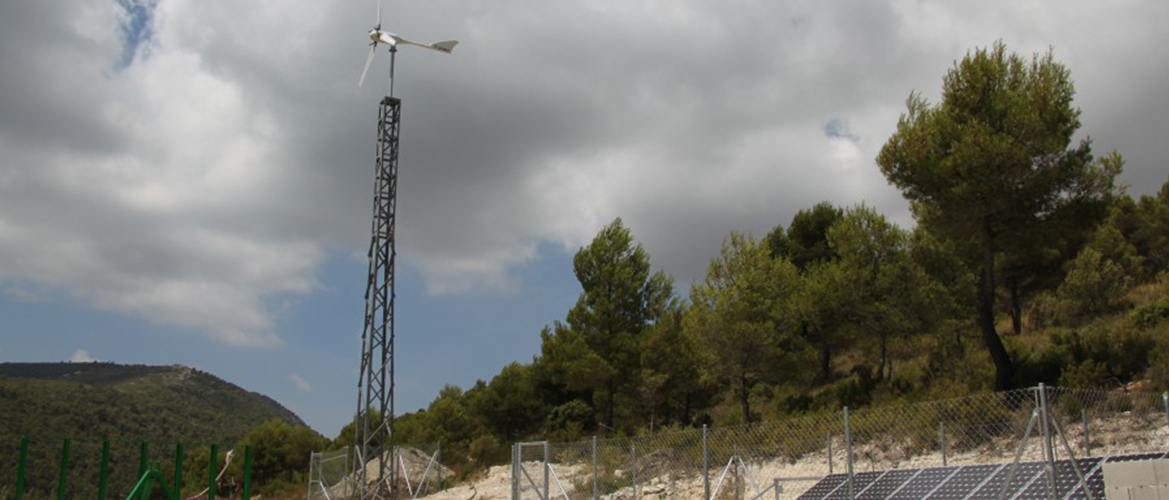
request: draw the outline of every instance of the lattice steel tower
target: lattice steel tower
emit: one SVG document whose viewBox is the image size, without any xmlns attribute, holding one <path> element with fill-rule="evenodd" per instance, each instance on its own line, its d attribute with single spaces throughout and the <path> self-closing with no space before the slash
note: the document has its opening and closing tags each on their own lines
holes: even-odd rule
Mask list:
<svg viewBox="0 0 1169 500">
<path fill-rule="evenodd" d="M 357 498 L 381 500 L 396 496 L 395 483 L 392 423 L 394 419 L 394 283 L 396 198 L 398 166 L 398 142 L 400 123 L 400 99 L 387 96 L 381 101 L 379 109 L 375 191 L 369 257 L 368 280 L 365 295 L 365 312 L 362 336 L 361 366 L 358 385 L 359 393 L 355 434 L 354 480 Z"/>
</svg>

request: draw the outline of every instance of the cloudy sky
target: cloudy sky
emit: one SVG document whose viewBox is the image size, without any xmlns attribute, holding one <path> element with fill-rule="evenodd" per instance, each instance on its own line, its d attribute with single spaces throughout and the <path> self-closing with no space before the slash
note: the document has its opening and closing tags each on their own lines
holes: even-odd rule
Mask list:
<svg viewBox="0 0 1169 500">
<path fill-rule="evenodd" d="M 684 293 L 731 230 L 762 234 L 818 201 L 872 205 L 905 225 L 912 222 L 899 192 L 887 185 L 873 161 L 914 89 L 936 101 L 944 72 L 969 49 L 1001 41 L 1027 56 L 1050 49 L 1073 73 L 1083 125 L 1097 152 L 1118 149 L 1128 161 L 1123 179 L 1136 194 L 1155 192 L 1169 174 L 1169 3 L 1157 1 L 831 1 L 565 0 L 419 1 L 385 0 L 383 27 L 422 41 L 456 38 L 462 42 L 450 56 L 408 47 L 399 52 L 395 92 L 403 100 L 398 227 L 398 409 L 422 408 L 445 383 L 466 387 L 514 360 L 529 361 L 538 349 L 540 327 L 563 316 L 580 291 L 571 274 L 571 254 L 614 218 L 621 216 L 661 269 L 675 276 Z M 274 397 L 331 437 L 356 407 L 357 355 L 373 187 L 376 105 L 388 87 L 388 57 L 380 53 L 363 89 L 356 86 L 375 14 L 375 1 L 147 1 L 0 2 L 0 361 L 102 360 L 195 366 Z"/>
</svg>

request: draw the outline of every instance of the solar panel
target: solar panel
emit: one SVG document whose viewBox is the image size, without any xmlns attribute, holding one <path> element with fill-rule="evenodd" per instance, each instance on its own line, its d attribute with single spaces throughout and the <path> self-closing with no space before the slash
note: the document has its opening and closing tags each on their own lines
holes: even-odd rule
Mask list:
<svg viewBox="0 0 1169 500">
<path fill-rule="evenodd" d="M 1102 468 L 1103 460 L 1097 458 L 1097 464 L 1089 470 L 1085 471 L 1086 481 L 1092 494 L 1094 499 L 1101 500 L 1105 498 Z M 1063 500 L 1086 500 L 1087 496 L 1084 492 L 1081 486 L 1077 483 L 1067 494 Z"/>
<path fill-rule="evenodd" d="M 880 474 L 861 489 L 854 491 L 854 498 L 858 498 L 865 494 L 869 491 L 879 482 L 886 476 L 891 472 L 886 470 L 884 471 L 880 471 L 879 470 Z"/>
<path fill-rule="evenodd" d="M 1161 452 L 1156 453 L 1148 453 L 1124 455 L 1112 456 L 1108 457 L 1107 462 L 1123 462 L 1128 461 L 1149 460 L 1158 459 L 1164 457 L 1165 453 Z"/>
<path fill-rule="evenodd" d="M 845 474 L 834 474 L 826 477 L 817 483 L 812 487 L 799 496 L 797 500 L 821 500 L 834 491 L 838 487 L 842 485 L 847 477 Z"/>
<path fill-rule="evenodd" d="M 985 482 L 987 478 L 1003 467 L 1002 465 L 972 465 L 961 467 L 948 481 L 929 496 L 930 500 L 962 500 L 972 491 Z"/>
<path fill-rule="evenodd" d="M 888 497 L 902 486 L 906 482 L 920 472 L 920 469 L 900 469 L 889 471 L 874 482 L 862 493 L 856 497 L 861 500 L 883 500 Z"/>
<path fill-rule="evenodd" d="M 1035 479 L 1035 477 L 1043 472 L 1044 466 L 1043 462 L 1023 462 L 1016 464 L 1007 464 L 988 482 L 968 497 L 969 500 L 996 500 L 1003 490 L 1003 486 L 1011 475 L 1011 469 L 1016 469 L 1010 484 L 1006 486 L 1006 498 L 1010 498 L 1022 490 Z"/>
<path fill-rule="evenodd" d="M 1055 463 L 1055 481 L 1057 497 L 1062 498 L 1074 490 L 1079 489 L 1079 479 L 1069 460 L 1060 460 Z M 1037 480 L 1018 496 L 1019 499 L 1047 498 L 1047 480 L 1045 476 L 1041 480 Z M 1098 458 L 1084 458 L 1076 461 L 1081 472 L 1087 475 L 1102 460 Z M 1080 498 L 1087 498 L 1081 492 Z"/>
<path fill-rule="evenodd" d="M 1047 473 L 1047 468 L 1045 463 L 1037 462 L 1038 468 L 1036 472 L 1027 482 L 1016 487 L 1019 481 L 1015 481 L 1012 485 L 1011 489 L 1007 491 L 1011 500 L 1045 500 L 1052 498 L 1049 494 L 1048 489 L 1049 485 Z"/>
<path fill-rule="evenodd" d="M 898 469 L 854 474 L 853 492 L 858 500 L 996 500 L 1013 468 L 1014 476 L 1006 489 L 1006 498 L 1013 500 L 1047 500 L 1048 496 L 1048 481 L 1045 462 L 1024 462 L 1017 464 L 986 464 L 919 469 Z M 1106 462 L 1118 462 L 1159 459 L 1169 454 L 1163 453 L 1143 453 L 1117 456 L 1081 458 L 1076 461 L 1095 499 L 1104 500 L 1102 464 Z M 1055 482 L 1058 495 L 1062 500 L 1088 500 L 1070 460 L 1062 460 L 1055 463 Z M 800 496 L 797 500 L 848 500 L 847 474 L 835 474 L 826 477 Z"/>
<path fill-rule="evenodd" d="M 883 471 L 870 472 L 854 473 L 853 478 L 854 483 L 853 490 L 853 494 L 860 494 L 867 486 L 884 473 Z M 843 484 L 824 499 L 826 500 L 847 500 L 849 493 L 847 484 Z"/>
<path fill-rule="evenodd" d="M 887 500 L 917 500 L 926 498 L 937 489 L 945 484 L 949 478 L 957 472 L 959 467 L 947 467 L 923 469 L 917 476 L 908 481 L 895 493 Z"/>
</svg>

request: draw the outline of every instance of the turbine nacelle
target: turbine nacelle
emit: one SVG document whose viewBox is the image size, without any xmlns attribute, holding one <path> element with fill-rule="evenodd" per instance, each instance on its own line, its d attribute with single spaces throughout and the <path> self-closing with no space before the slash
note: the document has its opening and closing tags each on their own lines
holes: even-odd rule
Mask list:
<svg viewBox="0 0 1169 500">
<path fill-rule="evenodd" d="M 368 34 L 371 44 L 376 46 L 377 44 L 382 43 L 389 45 L 392 47 L 397 45 L 397 41 L 396 36 L 391 33 L 385 32 L 378 29 L 373 29 Z"/>
</svg>

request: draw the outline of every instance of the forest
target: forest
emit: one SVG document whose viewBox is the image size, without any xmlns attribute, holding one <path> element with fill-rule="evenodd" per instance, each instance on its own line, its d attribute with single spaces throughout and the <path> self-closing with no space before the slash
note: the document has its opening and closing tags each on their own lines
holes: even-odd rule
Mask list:
<svg viewBox="0 0 1169 500">
<path fill-rule="evenodd" d="M 877 167 L 908 201 L 916 224 L 902 228 L 865 203 L 838 207 L 826 202 L 805 208 L 763 236 L 730 232 L 703 279 L 681 297 L 671 277 L 652 267 L 650 256 L 618 217 L 573 257 L 573 271 L 583 290 L 564 318 L 542 329 L 540 351 L 529 363 L 510 363 L 489 380 L 465 389 L 447 385 L 426 409 L 396 417 L 394 430 L 397 443 L 442 442 L 444 461 L 462 474 L 507 461 L 510 442 L 528 439 L 564 441 L 590 436 L 636 435 L 686 427 L 732 425 L 850 407 L 919 401 L 1047 383 L 1075 387 L 1117 388 L 1134 381 L 1163 390 L 1169 381 L 1169 181 L 1154 195 L 1133 196 L 1119 180 L 1125 162 L 1119 151 L 1094 154 L 1090 137 L 1078 138 L 1081 122 L 1070 71 L 1048 53 L 1023 58 L 1000 43 L 966 53 L 944 76 L 940 103 L 911 93 L 897 127 L 876 158 Z M 334 440 L 334 448 L 352 443 L 352 425 Z"/>
</svg>

